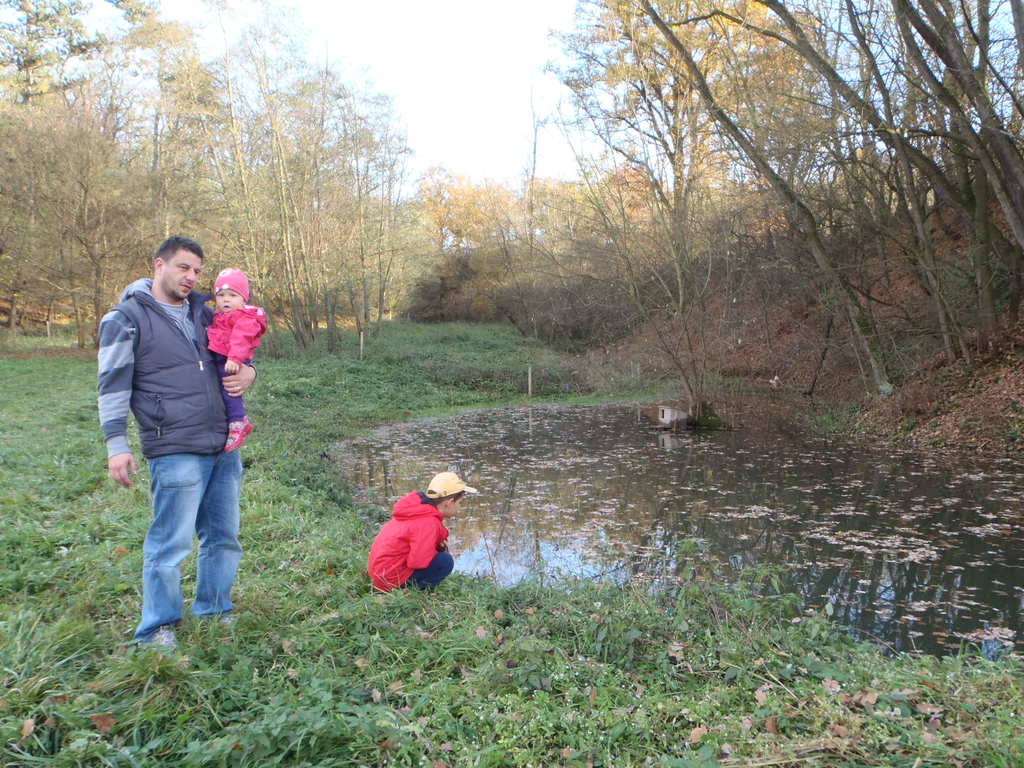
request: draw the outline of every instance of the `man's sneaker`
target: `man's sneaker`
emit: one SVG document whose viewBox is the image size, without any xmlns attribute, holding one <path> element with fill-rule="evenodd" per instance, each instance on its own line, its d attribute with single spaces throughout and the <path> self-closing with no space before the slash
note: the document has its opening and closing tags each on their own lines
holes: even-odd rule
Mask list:
<svg viewBox="0 0 1024 768">
<path fill-rule="evenodd" d="M 254 428 L 249 419 L 246 416 L 242 422 L 230 422 L 228 426 L 228 436 L 225 444 L 224 451 L 229 452 L 233 451 L 241 447 L 248 435 L 252 432 Z"/>
<path fill-rule="evenodd" d="M 138 641 L 140 646 L 151 647 L 162 650 L 175 650 L 177 645 L 176 637 L 174 629 L 171 625 L 163 625 L 146 638 Z"/>
</svg>

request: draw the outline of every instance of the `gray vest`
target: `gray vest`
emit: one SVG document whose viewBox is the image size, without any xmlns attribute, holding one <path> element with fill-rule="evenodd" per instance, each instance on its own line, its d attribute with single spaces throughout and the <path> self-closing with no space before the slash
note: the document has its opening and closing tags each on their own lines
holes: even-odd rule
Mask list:
<svg viewBox="0 0 1024 768">
<path fill-rule="evenodd" d="M 148 458 L 180 453 L 213 454 L 223 450 L 227 435 L 226 414 L 221 394 L 221 384 L 215 361 L 207 348 L 206 330 L 212 319 L 212 311 L 203 304 L 204 295 L 189 295 L 191 317 L 195 326 L 195 342 L 189 341 L 151 295 L 136 293 L 114 308 L 128 317 L 136 329 L 134 348 L 134 371 L 130 407 L 138 423 L 143 453 Z"/>
</svg>

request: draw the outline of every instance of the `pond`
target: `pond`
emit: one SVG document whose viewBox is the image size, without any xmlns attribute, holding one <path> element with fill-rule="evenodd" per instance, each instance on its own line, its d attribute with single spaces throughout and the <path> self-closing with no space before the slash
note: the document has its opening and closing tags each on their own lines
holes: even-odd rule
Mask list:
<svg viewBox="0 0 1024 768">
<path fill-rule="evenodd" d="M 678 576 L 680 545 L 695 538 L 705 556 L 720 558 L 737 570 L 765 563 L 784 566 L 786 588 L 799 594 L 808 608 L 832 604 L 833 618 L 845 624 L 853 637 L 870 639 L 900 650 L 942 654 L 956 651 L 965 640 L 986 650 L 1012 647 L 1020 631 L 1024 592 L 1024 474 L 1018 462 L 955 462 L 922 454 L 877 452 L 843 441 L 755 438 L 742 432 L 669 433 L 658 431 L 631 407 L 532 406 L 465 413 L 455 417 L 390 426 L 338 447 L 342 471 L 368 500 L 389 505 L 409 491 L 421 489 L 435 472 L 454 469 L 481 492 L 468 498 L 458 519 L 452 521 L 450 546 L 460 572 L 489 577 L 506 586 L 525 578 L 599 578 L 624 584 L 632 580 L 660 583 Z"/>
</svg>

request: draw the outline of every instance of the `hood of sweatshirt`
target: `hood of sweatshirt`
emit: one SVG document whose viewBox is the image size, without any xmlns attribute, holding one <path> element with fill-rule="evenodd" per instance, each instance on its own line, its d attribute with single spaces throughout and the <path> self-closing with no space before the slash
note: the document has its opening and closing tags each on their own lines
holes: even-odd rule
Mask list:
<svg viewBox="0 0 1024 768">
<path fill-rule="evenodd" d="M 397 520 L 408 520 L 432 516 L 436 517 L 439 521 L 443 519 L 441 514 L 435 506 L 424 502 L 420 492 L 413 492 L 401 498 L 394 506 L 392 512 L 393 518 Z"/>
<path fill-rule="evenodd" d="M 122 302 L 128 298 L 134 296 L 138 297 L 145 296 L 156 300 L 152 293 L 152 278 L 141 278 L 134 281 L 123 290 L 119 300 Z M 203 304 L 211 300 L 213 296 L 194 290 L 189 294 L 188 301 L 192 304 Z"/>
<path fill-rule="evenodd" d="M 119 301 L 122 302 L 128 298 L 137 294 L 146 295 L 152 297 L 152 278 L 141 278 L 134 281 L 125 288 L 122 292 Z"/>
</svg>

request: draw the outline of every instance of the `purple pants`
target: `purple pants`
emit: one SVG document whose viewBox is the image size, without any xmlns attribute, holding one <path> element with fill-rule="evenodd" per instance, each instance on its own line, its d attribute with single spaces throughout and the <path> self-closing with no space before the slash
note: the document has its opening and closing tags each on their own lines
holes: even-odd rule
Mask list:
<svg viewBox="0 0 1024 768">
<path fill-rule="evenodd" d="M 225 407 L 228 423 L 237 422 L 242 422 L 246 417 L 246 411 L 243 397 L 231 395 L 221 386 L 221 394 Z M 226 356 L 217 353 L 213 353 L 216 360 L 217 368 L 222 380 L 226 374 L 225 367 L 227 360 Z"/>
</svg>

